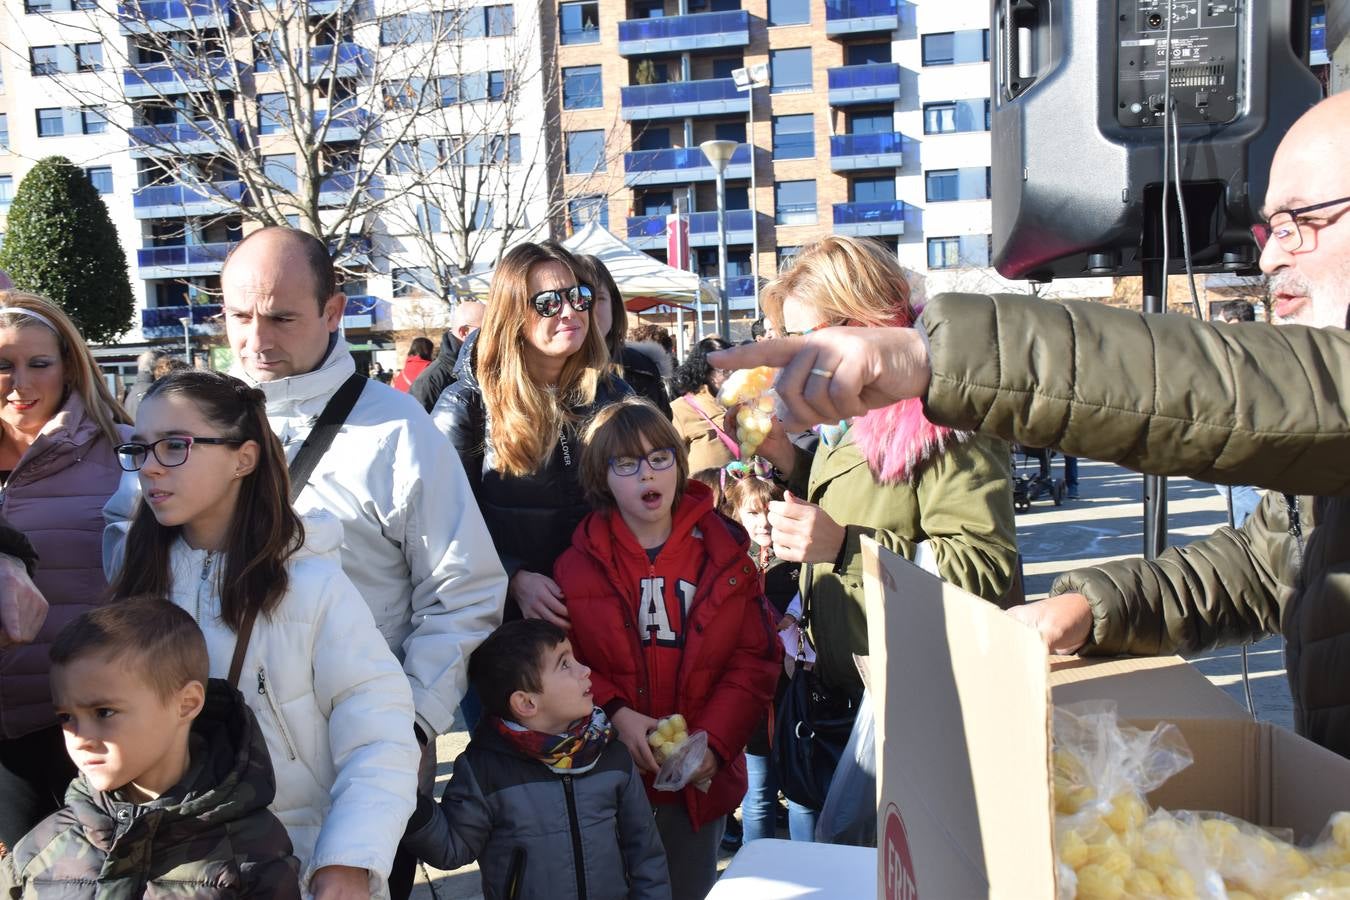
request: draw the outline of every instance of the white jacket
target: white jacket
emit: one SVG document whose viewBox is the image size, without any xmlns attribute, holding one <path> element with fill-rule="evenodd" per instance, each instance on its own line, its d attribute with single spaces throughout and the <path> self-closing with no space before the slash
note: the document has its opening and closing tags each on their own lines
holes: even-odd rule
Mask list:
<svg viewBox="0 0 1350 900">
<path fill-rule="evenodd" d="M 340 566 L 342 526 L 330 515 L 305 516 L 306 545 L 287 563 L 290 581 L 286 595 L 271 616 L 258 616 L 245 655 L 239 688 L 261 727 L 273 762 L 277 788 L 271 808 L 285 826 L 301 863 L 305 892 L 314 871 L 330 864 L 370 869 L 372 897 L 382 897 L 398 843 L 414 807 L 420 751 L 413 730 L 413 703 L 408 681 L 376 628 L 368 608 Z M 194 616 L 206 636 L 212 678 L 226 678 L 237 637 L 220 619 L 217 581 L 222 571 L 220 554 L 193 549 L 180 538 L 171 550 L 172 600 Z"/>
<path fill-rule="evenodd" d="M 296 511 L 327 510 L 343 525 L 342 565 L 370 608 L 390 648 L 401 660 L 412 687 L 418 722 L 429 736 L 447 731 L 466 688 L 467 657 L 501 621 L 507 580 L 458 456 L 417 400 L 372 379 L 296 502 Z M 355 369 L 347 344 L 339 340 L 319 369 L 306 374 L 255 384 L 267 395 L 267 412 L 272 428 L 292 459 L 330 398 Z M 139 493 L 138 478 L 130 473 L 105 509 L 104 567 L 115 559 Z M 231 373 L 254 384 L 241 370 Z"/>
</svg>

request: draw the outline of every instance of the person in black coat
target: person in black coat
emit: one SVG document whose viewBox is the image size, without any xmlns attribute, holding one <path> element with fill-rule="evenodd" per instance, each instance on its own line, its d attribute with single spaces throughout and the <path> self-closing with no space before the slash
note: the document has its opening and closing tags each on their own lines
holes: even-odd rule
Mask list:
<svg viewBox="0 0 1350 900">
<path fill-rule="evenodd" d="M 38 557 L 27 537 L 0 516 L 0 649 L 12 643 L 24 643 L 34 639 L 46 618 L 47 602 L 32 580 L 38 561 Z"/>
<path fill-rule="evenodd" d="M 651 401 L 669 420 L 672 414 L 666 383 L 673 370 L 672 361 L 656 345 L 646 344 L 632 345 L 626 342 L 627 326 L 627 311 L 619 288 L 602 260 L 593 254 L 578 257 L 589 270 L 589 276 L 595 290 L 593 317 L 596 326 L 605 338 L 611 362 L 619 376 L 632 387 L 635 393 Z"/>
<path fill-rule="evenodd" d="M 409 394 L 419 401 L 427 411 L 431 412 L 442 393 L 454 380 L 454 371 L 464 340 L 483 323 L 485 305 L 477 301 L 462 301 L 456 306 L 452 316 L 450 328 L 444 332 L 439 355 L 415 379 L 409 389 Z"/>
</svg>

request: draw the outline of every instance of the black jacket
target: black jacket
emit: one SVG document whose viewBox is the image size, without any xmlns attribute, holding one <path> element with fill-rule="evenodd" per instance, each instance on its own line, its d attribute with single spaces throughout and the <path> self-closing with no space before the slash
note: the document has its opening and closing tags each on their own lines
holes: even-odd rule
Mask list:
<svg viewBox="0 0 1350 900">
<path fill-rule="evenodd" d="M 521 568 L 550 576 L 556 559 L 571 543 L 573 532 L 590 509 L 579 480 L 582 447 L 576 429 L 566 428 L 543 467 L 527 477 L 508 476 L 493 470 L 495 460 L 480 385 L 474 371 L 477 337 L 476 332 L 467 338 L 455 371 L 455 382 L 445 391 L 433 411 L 433 419 L 458 452 L 508 578 Z M 576 411 L 581 421 L 600 408 L 633 392 L 623 380 L 611 377 L 601 380 L 593 405 Z M 507 618 L 515 618 L 514 604 L 508 599 Z"/>
<path fill-rule="evenodd" d="M 463 342 L 448 329 L 443 334 L 440 353 L 415 379 L 409 389 L 410 395 L 420 402 L 427 411 L 431 412 L 440 396 L 449 385 L 455 380 L 454 371 Z"/>
<path fill-rule="evenodd" d="M 272 900 L 300 900 L 298 864 L 284 826 L 267 808 L 274 796 L 275 780 L 264 736 L 239 693 L 221 680 L 210 681 L 204 708 L 192 726 L 192 760 L 183 781 L 155 800 L 139 805 L 93 789 L 82 776 L 73 781 L 66 794 L 64 808 L 45 819 L 17 844 L 11 857 L 0 859 L 0 896 L 6 900 L 57 898 L 61 900 L 150 897 L 202 900 L 251 897 Z"/>
<path fill-rule="evenodd" d="M 24 533 L 11 527 L 4 518 L 0 515 L 0 554 L 6 554 L 14 557 L 22 561 L 27 569 L 30 576 L 34 574 L 38 560 L 38 556 Z"/>
<path fill-rule="evenodd" d="M 625 343 L 622 347 L 619 361 L 623 380 L 631 386 L 636 394 L 654 403 L 668 419 L 673 418 L 666 384 L 674 368 L 663 348 L 651 342 L 634 343 Z"/>
<path fill-rule="evenodd" d="M 456 869 L 478 859 L 484 896 L 487 900 L 537 898 L 552 900 L 670 900 L 667 862 L 642 782 L 624 745 L 615 738 L 606 746 L 594 768 L 581 775 L 560 776 L 535 759 L 523 756 L 498 734 L 492 718 L 482 720 L 467 748 L 455 761 L 453 775 L 438 808 L 428 796 L 420 796 L 405 842 L 420 858 L 441 869 Z"/>
</svg>

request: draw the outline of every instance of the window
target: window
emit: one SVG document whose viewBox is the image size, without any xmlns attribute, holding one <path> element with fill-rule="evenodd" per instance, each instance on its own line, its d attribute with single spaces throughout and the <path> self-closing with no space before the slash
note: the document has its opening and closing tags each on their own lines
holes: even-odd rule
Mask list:
<svg viewBox="0 0 1350 900">
<path fill-rule="evenodd" d="M 30 48 L 30 67 L 32 76 L 48 76 L 58 74 L 59 68 L 56 46 L 35 46 Z"/>
<path fill-rule="evenodd" d="M 991 239 L 991 235 L 969 235 L 971 236 L 930 238 L 927 242 L 928 252 L 928 268 L 933 269 L 946 269 L 968 267 L 985 267 L 989 266 Z"/>
<path fill-rule="evenodd" d="M 886 133 L 895 133 L 892 112 L 867 112 L 850 114 L 847 118 L 849 134 L 860 135 Z"/>
<path fill-rule="evenodd" d="M 423 139 L 419 141 L 402 141 L 395 145 L 386 161 L 386 173 L 392 175 L 415 173 L 430 173 L 435 171 L 440 163 L 440 149 L 438 143 L 431 139 Z"/>
<path fill-rule="evenodd" d="M 45 108 L 36 110 L 37 130 L 39 137 L 46 137 L 61 136 L 65 134 L 63 109 L 58 108 Z"/>
<path fill-rule="evenodd" d="M 106 133 L 107 129 L 106 110 L 101 106 L 91 106 L 81 108 L 81 116 L 82 132 L 87 135 L 100 134 Z"/>
<path fill-rule="evenodd" d="M 597 2 L 571 2 L 560 4 L 559 11 L 561 44 L 570 44 L 593 43 L 599 41 L 599 15 Z"/>
<path fill-rule="evenodd" d="M 632 5 L 632 19 L 661 18 L 665 16 L 664 5 L 664 0 L 637 0 Z"/>
<path fill-rule="evenodd" d="M 958 169 L 932 170 L 926 173 L 926 199 L 930 202 L 945 202 L 963 200 L 975 200 L 990 199 L 990 169 L 986 167 L 970 167 Z"/>
<path fill-rule="evenodd" d="M 730 140 L 738 143 L 747 143 L 746 134 L 746 124 L 743 120 L 736 122 L 720 122 L 715 124 L 714 129 L 715 140 Z"/>
<path fill-rule="evenodd" d="M 488 73 L 487 88 L 487 98 L 497 103 L 505 100 L 510 89 L 510 73 L 506 71 L 493 71 Z"/>
<path fill-rule="evenodd" d="M 505 162 L 518 165 L 521 161 L 521 149 L 520 136 L 516 134 L 505 136 L 499 134 L 492 136 L 486 140 L 481 136 L 476 136 L 469 139 L 465 146 L 465 162 L 469 165 L 481 165 Z"/>
<path fill-rule="evenodd" d="M 601 65 L 566 67 L 562 69 L 563 85 L 563 109 L 575 109 L 600 108 L 602 104 L 602 80 Z"/>
<path fill-rule="evenodd" d="M 784 93 L 810 91 L 812 86 L 811 48 L 795 48 L 770 51 L 771 83 L 771 93 Z"/>
<path fill-rule="evenodd" d="M 591 174 L 605 171 L 605 130 L 586 130 L 567 133 L 567 174 Z"/>
<path fill-rule="evenodd" d="M 8 209 L 12 202 L 14 190 L 13 175 L 2 175 L 0 178 L 0 209 Z"/>
<path fill-rule="evenodd" d="M 850 186 L 850 202 L 859 203 L 873 203 L 894 201 L 896 197 L 896 187 L 894 177 L 889 176 L 854 178 Z"/>
<path fill-rule="evenodd" d="M 259 118 L 258 126 L 260 134 L 264 135 L 280 133 L 289 126 L 290 116 L 285 94 L 279 93 L 261 93 L 257 95 L 258 112 Z"/>
<path fill-rule="evenodd" d="M 608 229 L 609 224 L 608 205 L 604 196 L 595 195 L 571 199 L 568 203 L 568 211 L 570 224 L 574 231 L 579 230 L 592 222 L 598 221 L 601 227 Z"/>
<path fill-rule="evenodd" d="M 514 7 L 510 5 L 495 5 L 486 7 L 486 28 L 488 36 L 511 36 L 514 32 Z"/>
<path fill-rule="evenodd" d="M 292 154 L 278 154 L 263 156 L 264 176 L 271 181 L 279 188 L 292 193 L 298 191 L 298 181 L 296 171 L 296 156 Z"/>
<path fill-rule="evenodd" d="M 492 229 L 494 220 L 494 205 L 492 201 L 479 198 L 475 200 L 472 223 L 472 230 L 478 231 Z"/>
<path fill-rule="evenodd" d="M 392 269 L 393 297 L 398 298 L 437 293 L 434 288 L 435 280 L 432 271 L 429 267 L 411 267 Z"/>
<path fill-rule="evenodd" d="M 845 59 L 845 65 L 867 65 L 887 63 L 892 62 L 891 45 L 888 41 L 884 43 L 862 44 L 849 45 L 846 50 Z"/>
<path fill-rule="evenodd" d="M 812 180 L 778 182 L 775 186 L 775 195 L 776 223 L 780 225 L 792 225 L 817 224 L 816 200 L 816 183 Z"/>
<path fill-rule="evenodd" d="M 739 58 L 724 58 L 712 60 L 712 78 L 717 79 L 730 78 L 734 77 L 732 73 L 743 65 L 743 61 Z"/>
<path fill-rule="evenodd" d="M 433 15 L 426 13 L 410 13 L 386 17 L 380 21 L 380 42 L 382 46 L 397 46 L 434 41 L 437 37 L 439 22 Z"/>
<path fill-rule="evenodd" d="M 86 167 L 85 173 L 91 183 L 100 195 L 113 194 L 113 181 L 112 168 L 108 166 Z"/>
<path fill-rule="evenodd" d="M 647 128 L 639 135 L 634 150 L 655 150 L 672 148 L 669 128 Z"/>
<path fill-rule="evenodd" d="M 465 103 L 486 100 L 488 95 L 488 77 L 486 72 L 476 72 L 459 76 L 459 87 L 458 102 Z"/>
<path fill-rule="evenodd" d="M 47 13 L 52 11 L 52 5 L 50 0 L 26 0 L 25 5 L 25 12 L 30 14 L 41 13 Z"/>
<path fill-rule="evenodd" d="M 7 150 L 9 146 L 9 137 L 8 118 L 7 113 L 0 113 L 0 150 Z"/>
<path fill-rule="evenodd" d="M 443 217 L 440 209 L 435 204 L 428 203 L 417 206 L 415 213 L 415 217 L 418 229 L 425 233 L 438 233 L 442 231 Z"/>
<path fill-rule="evenodd" d="M 778 270 L 781 274 L 790 266 L 802 249 L 801 246 L 780 246 L 777 253 L 778 261 Z"/>
<path fill-rule="evenodd" d="M 934 66 L 985 62 L 989 61 L 989 30 L 983 29 L 929 34 L 922 37 L 922 58 L 924 66 Z"/>
<path fill-rule="evenodd" d="M 924 104 L 924 130 L 926 134 L 938 134 L 981 131 L 989 130 L 989 101 L 985 99 L 973 99 Z"/>
<path fill-rule="evenodd" d="M 97 72 L 103 70 L 103 47 L 101 43 L 83 43 L 75 45 L 77 70 L 81 72 Z"/>
<path fill-rule="evenodd" d="M 671 191 L 648 192 L 637 201 L 639 208 L 639 214 L 644 216 L 669 215 L 675 211 L 673 196 Z"/>
<path fill-rule="evenodd" d="M 772 26 L 804 24 L 810 22 L 810 5 L 808 0 L 768 0 L 768 24 Z"/>
<path fill-rule="evenodd" d="M 814 115 L 809 113 L 796 115 L 775 116 L 772 121 L 773 135 L 773 159 L 797 159 L 814 157 Z"/>
</svg>

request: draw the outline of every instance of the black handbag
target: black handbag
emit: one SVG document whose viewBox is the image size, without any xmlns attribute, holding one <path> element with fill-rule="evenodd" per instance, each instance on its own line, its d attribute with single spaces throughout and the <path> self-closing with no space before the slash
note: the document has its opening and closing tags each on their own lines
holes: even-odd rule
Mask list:
<svg viewBox="0 0 1350 900">
<path fill-rule="evenodd" d="M 810 612 L 804 596 L 797 660 L 790 682 L 776 709 L 776 728 L 771 748 L 771 759 L 780 789 L 789 800 L 814 810 L 820 810 L 823 806 L 833 777 L 851 733 L 861 697 L 846 691 L 827 688 L 814 671 L 806 668 L 804 650 L 805 634 Z"/>
</svg>

